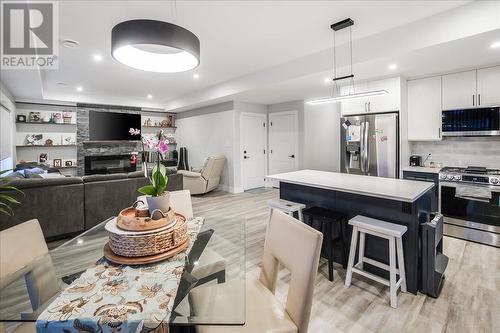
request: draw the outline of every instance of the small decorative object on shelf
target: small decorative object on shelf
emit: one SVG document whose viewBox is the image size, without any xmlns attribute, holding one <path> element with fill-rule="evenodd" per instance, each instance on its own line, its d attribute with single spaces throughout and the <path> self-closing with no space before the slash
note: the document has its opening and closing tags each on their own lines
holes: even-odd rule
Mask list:
<svg viewBox="0 0 500 333">
<path fill-rule="evenodd" d="M 173 115 L 169 115 L 168 118 L 167 126 L 170 127 L 174 127 L 175 125 L 175 119 Z"/>
<path fill-rule="evenodd" d="M 52 118 L 48 116 L 45 116 L 42 118 L 42 122 L 45 123 L 50 123 Z"/>
<path fill-rule="evenodd" d="M 71 136 L 69 136 L 63 139 L 65 140 L 61 143 L 64 145 L 74 145 L 75 143 L 74 138 Z"/>
<path fill-rule="evenodd" d="M 146 126 L 152 126 L 152 122 L 151 118 L 148 118 L 146 122 Z"/>
<path fill-rule="evenodd" d="M 39 156 L 39 163 L 46 163 L 48 159 L 48 157 L 47 153 L 40 153 Z"/>
<path fill-rule="evenodd" d="M 29 113 L 29 122 L 41 122 L 41 116 L 40 112 L 35 112 L 33 111 Z"/>
<path fill-rule="evenodd" d="M 70 160 L 66 160 L 64 163 L 64 164 L 66 167 L 70 167 L 73 166 L 73 162 Z"/>
<path fill-rule="evenodd" d="M 53 113 L 53 118 L 56 124 L 63 124 L 64 122 L 62 115 L 60 112 L 55 112 L 57 113 Z"/>
<path fill-rule="evenodd" d="M 62 167 L 62 159 L 54 159 L 53 162 L 53 166 L 56 167 Z"/>
<path fill-rule="evenodd" d="M 18 115 L 17 116 L 16 122 L 17 121 L 19 123 L 25 123 L 27 119 L 26 120 L 26 115 L 22 114 Z"/>
<path fill-rule="evenodd" d="M 64 111 L 63 114 L 63 120 L 64 124 L 71 124 L 72 122 L 72 113 L 69 111 Z"/>
<path fill-rule="evenodd" d="M 154 137 L 150 138 L 142 136 L 143 155 L 144 155 L 146 146 L 150 150 L 154 151 L 158 154 L 158 158 L 149 178 L 150 184 L 139 188 L 138 191 L 143 194 L 148 195 L 147 200 L 150 213 L 151 213 L 157 209 L 165 213 L 169 210 L 170 197 L 168 192 L 165 191 L 167 186 L 168 178 L 166 174 L 167 170 L 165 166 L 161 162 L 164 156 L 169 150 L 167 138 L 161 129 Z M 140 135 L 140 130 L 138 129 L 130 128 L 129 133 L 132 135 Z M 145 169 L 146 174 L 148 177 L 146 162 L 143 166 Z"/>
<path fill-rule="evenodd" d="M 48 146 L 52 146 L 53 144 L 53 140 L 51 139 L 46 139 L 45 141 L 45 145 Z"/>
<path fill-rule="evenodd" d="M 43 139 L 43 135 L 41 134 L 28 134 L 26 137 L 26 144 L 29 145 L 41 145 L 41 140 Z"/>
</svg>

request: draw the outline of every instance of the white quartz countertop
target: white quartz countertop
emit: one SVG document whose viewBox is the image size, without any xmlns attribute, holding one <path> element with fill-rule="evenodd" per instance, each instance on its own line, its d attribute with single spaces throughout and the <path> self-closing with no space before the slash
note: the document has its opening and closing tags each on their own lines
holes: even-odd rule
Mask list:
<svg viewBox="0 0 500 333">
<path fill-rule="evenodd" d="M 405 166 L 407 167 L 403 167 L 403 171 L 421 172 L 428 173 L 439 173 L 441 169 L 441 168 L 434 167 L 436 168 L 425 167 L 411 166 Z"/>
<path fill-rule="evenodd" d="M 267 176 L 267 179 L 277 181 L 332 190 L 375 197 L 408 202 L 413 202 L 434 186 L 434 183 L 409 180 L 387 178 L 368 176 L 312 170 L 301 170 L 293 172 L 271 175 Z"/>
</svg>

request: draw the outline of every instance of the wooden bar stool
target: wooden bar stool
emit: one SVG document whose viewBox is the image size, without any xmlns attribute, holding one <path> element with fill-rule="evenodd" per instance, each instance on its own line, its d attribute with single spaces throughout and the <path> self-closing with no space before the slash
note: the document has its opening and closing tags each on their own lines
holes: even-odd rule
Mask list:
<svg viewBox="0 0 500 333">
<path fill-rule="evenodd" d="M 340 261 L 343 267 L 347 268 L 347 255 L 348 257 L 347 247 L 345 243 L 347 239 L 347 215 L 328 209 L 320 207 L 311 207 L 303 210 L 304 220 L 305 223 L 323 233 L 323 242 L 320 256 L 328 260 L 329 281 L 333 281 L 333 272 L 334 248 L 340 249 Z M 335 237 L 335 227 L 338 223 L 338 233 Z"/>
<path fill-rule="evenodd" d="M 295 212 L 297 212 L 299 221 L 303 221 L 302 211 L 306 206 L 305 204 L 292 202 L 290 201 L 279 199 L 272 199 L 267 201 L 269 209 L 268 225 L 271 218 L 273 210 L 276 209 L 281 211 L 293 217 Z"/>
<path fill-rule="evenodd" d="M 407 230 L 406 226 L 395 224 L 359 215 L 348 221 L 353 227 L 353 229 L 345 285 L 350 286 L 353 272 L 357 273 L 375 281 L 386 285 L 390 287 L 390 306 L 397 309 L 397 290 L 401 287 L 401 292 L 406 292 L 406 285 L 402 237 Z M 371 235 L 387 239 L 389 242 L 389 265 L 365 257 L 365 234 Z M 390 281 L 363 270 L 363 262 L 385 270 L 389 271 L 390 275 Z M 357 245 L 358 231 L 360 240 L 358 258 L 358 262 L 354 265 L 355 254 Z M 398 269 L 396 266 L 396 253 L 397 251 Z M 399 275 L 399 280 L 396 280 L 396 275 Z"/>
</svg>

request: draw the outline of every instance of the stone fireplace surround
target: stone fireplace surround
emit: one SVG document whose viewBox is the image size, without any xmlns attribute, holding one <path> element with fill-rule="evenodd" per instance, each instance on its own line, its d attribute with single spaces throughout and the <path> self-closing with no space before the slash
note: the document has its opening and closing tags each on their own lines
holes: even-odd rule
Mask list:
<svg viewBox="0 0 500 333">
<path fill-rule="evenodd" d="M 140 153 L 142 149 L 140 142 L 134 142 L 120 141 L 114 142 L 110 141 L 94 142 L 89 142 L 89 111 L 105 111 L 123 113 L 128 113 L 141 114 L 141 108 L 95 105 L 89 105 L 81 104 L 77 106 L 77 132 L 76 136 L 77 146 L 77 176 L 83 176 L 85 172 L 85 156 L 119 155 L 128 155 L 134 152 Z M 142 166 L 141 158 L 138 158 L 137 165 L 137 170 L 140 170 Z"/>
</svg>

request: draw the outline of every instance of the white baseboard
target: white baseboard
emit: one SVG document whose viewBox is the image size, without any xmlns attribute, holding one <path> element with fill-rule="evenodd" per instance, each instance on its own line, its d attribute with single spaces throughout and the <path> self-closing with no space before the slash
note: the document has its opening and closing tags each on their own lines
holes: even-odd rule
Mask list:
<svg viewBox="0 0 500 333">
<path fill-rule="evenodd" d="M 244 192 L 242 188 L 237 188 L 226 185 L 220 184 L 217 189 L 223 191 L 236 194 L 237 193 L 242 193 Z"/>
</svg>

